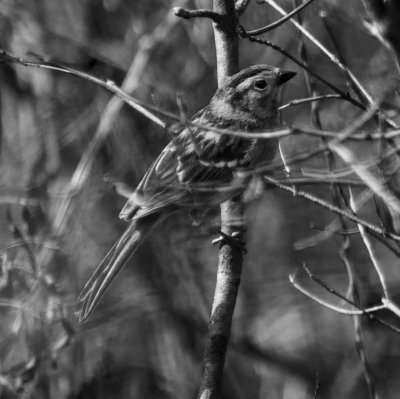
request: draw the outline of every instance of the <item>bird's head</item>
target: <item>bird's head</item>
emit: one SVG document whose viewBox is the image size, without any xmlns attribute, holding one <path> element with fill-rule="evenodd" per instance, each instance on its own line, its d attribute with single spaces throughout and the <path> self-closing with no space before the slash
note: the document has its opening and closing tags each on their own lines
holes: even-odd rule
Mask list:
<svg viewBox="0 0 400 399">
<path fill-rule="evenodd" d="M 296 73 L 282 70 L 278 68 L 267 65 L 255 65 L 242 70 L 233 76 L 227 78 L 223 86 L 217 90 L 211 102 L 214 112 L 222 117 L 232 118 L 235 115 L 240 118 L 245 118 L 250 115 L 259 119 L 266 119 L 278 114 L 278 103 L 282 85 L 296 75 Z"/>
</svg>

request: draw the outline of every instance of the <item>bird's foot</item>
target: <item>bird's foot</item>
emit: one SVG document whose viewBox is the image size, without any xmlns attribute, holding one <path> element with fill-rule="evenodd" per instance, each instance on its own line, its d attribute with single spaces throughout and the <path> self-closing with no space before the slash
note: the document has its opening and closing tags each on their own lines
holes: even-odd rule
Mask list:
<svg viewBox="0 0 400 399">
<path fill-rule="evenodd" d="M 221 231 L 218 232 L 219 236 L 219 237 L 213 240 L 211 244 L 216 245 L 218 244 L 220 248 L 224 245 L 227 244 L 235 247 L 241 251 L 243 255 L 247 254 L 246 243 L 241 239 L 239 237 L 241 233 L 237 231 L 238 232 L 233 232 L 231 236 Z"/>
</svg>

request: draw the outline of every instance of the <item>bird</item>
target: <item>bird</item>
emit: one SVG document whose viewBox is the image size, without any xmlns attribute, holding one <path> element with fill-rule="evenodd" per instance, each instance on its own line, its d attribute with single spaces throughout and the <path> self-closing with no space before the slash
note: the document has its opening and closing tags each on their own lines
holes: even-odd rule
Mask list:
<svg viewBox="0 0 400 399">
<path fill-rule="evenodd" d="M 108 252 L 86 284 L 78 298 L 78 316 L 81 323 L 87 320 L 112 282 L 154 226 L 176 211 L 185 208 L 195 211 L 209 209 L 244 192 L 249 183 L 249 177 L 241 171 L 269 164 L 275 156 L 278 145 L 277 139 L 258 139 L 253 133 L 250 138 L 220 133 L 211 128 L 245 132 L 258 132 L 280 127 L 280 117 L 278 109 L 282 85 L 294 77 L 296 73 L 268 65 L 261 64 L 248 67 L 227 78 L 222 86 L 216 90 L 209 103 L 182 126 L 176 129 L 171 140 L 152 164 L 120 212 L 120 218 L 128 223 L 126 230 Z"/>
</svg>

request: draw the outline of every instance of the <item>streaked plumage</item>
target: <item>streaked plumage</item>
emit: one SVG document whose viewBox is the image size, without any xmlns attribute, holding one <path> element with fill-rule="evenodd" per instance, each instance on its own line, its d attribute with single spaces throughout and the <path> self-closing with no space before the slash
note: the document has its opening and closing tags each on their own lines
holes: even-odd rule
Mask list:
<svg viewBox="0 0 400 399">
<path fill-rule="evenodd" d="M 245 190 L 248 179 L 235 172 L 270 163 L 274 156 L 277 148 L 277 140 L 250 139 L 217 133 L 194 126 L 190 126 L 178 132 L 153 163 L 120 213 L 120 217 L 130 223 L 123 235 L 111 249 L 85 286 L 79 298 L 80 320 L 84 320 L 89 316 L 108 287 L 153 226 L 172 213 L 180 208 L 199 209 L 217 205 Z M 203 126 L 211 126 L 223 129 L 254 132 L 279 127 L 278 99 L 279 95 L 279 86 L 295 75 L 291 72 L 285 72 L 267 65 L 256 65 L 245 69 L 227 79 L 225 85 L 217 90 L 208 105 L 192 117 L 191 121 Z"/>
</svg>

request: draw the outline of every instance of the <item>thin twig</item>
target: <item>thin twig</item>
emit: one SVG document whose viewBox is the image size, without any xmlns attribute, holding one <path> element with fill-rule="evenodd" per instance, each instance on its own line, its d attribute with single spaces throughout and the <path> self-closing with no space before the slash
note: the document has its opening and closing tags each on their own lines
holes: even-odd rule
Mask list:
<svg viewBox="0 0 400 399">
<path fill-rule="evenodd" d="M 167 127 L 163 121 L 132 97 L 126 93 L 136 90 L 140 84 L 140 78 L 147 65 L 156 43 L 160 43 L 164 40 L 165 36 L 179 21 L 172 15 L 168 15 L 158 26 L 152 33 L 142 38 L 140 46 L 132 62 L 121 89 L 112 82 L 103 80 L 76 70 L 50 63 L 46 63 L 30 62 L 13 57 L 4 52 L 0 53 L 5 57 L 28 66 L 42 67 L 48 69 L 57 70 L 74 75 L 92 82 L 114 93 L 115 96 L 109 101 L 105 108 L 93 137 L 75 169 L 73 174 L 66 189 L 66 195 L 62 197 L 57 205 L 57 211 L 53 223 L 54 234 L 57 236 L 63 233 L 67 225 L 66 221 L 70 215 L 73 202 L 73 196 L 83 188 L 92 171 L 95 164 L 96 154 L 101 145 L 111 130 L 114 121 L 125 102 L 144 115 L 158 125 L 162 127 Z M 43 248 L 39 256 L 39 264 L 43 264 L 48 261 L 52 254 L 48 249 Z"/>
<path fill-rule="evenodd" d="M 371 241 L 368 236 L 366 230 L 363 226 L 358 224 L 359 231 L 372 263 L 379 278 L 385 299 L 390 299 L 387 282 L 386 283 L 386 278 L 379 261 L 377 257 Z M 356 213 L 356 207 L 353 194 L 350 189 L 350 207 L 353 212 Z"/>
<path fill-rule="evenodd" d="M 144 103 L 131 96 L 113 82 L 109 80 L 104 80 L 74 69 L 57 64 L 40 61 L 33 61 L 25 60 L 19 57 L 15 57 L 7 53 L 3 50 L 0 50 L 0 56 L 9 62 L 16 62 L 25 66 L 35 67 L 58 71 L 76 76 L 82 78 L 102 87 L 110 92 L 162 128 L 167 128 L 168 124 L 160 119 L 156 114 L 161 115 L 169 119 L 179 122 L 181 117 L 173 113 L 165 111 L 154 105 Z M 305 134 L 318 137 L 328 137 L 335 138 L 338 132 L 330 131 L 323 131 L 316 129 L 296 126 L 266 131 L 255 132 L 235 131 L 227 129 L 222 129 L 193 122 L 188 120 L 189 125 L 202 129 L 212 131 L 218 134 L 224 134 L 239 137 L 265 139 L 271 139 L 285 137 L 294 134 Z M 354 141 L 375 140 L 382 140 L 382 138 L 392 139 L 400 136 L 400 129 L 396 129 L 383 134 L 380 132 L 361 132 L 353 134 L 349 139 Z M 338 95 L 338 99 L 349 100 L 347 94 L 343 93 Z M 11 199 L 4 200 L 0 199 L 0 204 L 12 201 L 18 202 L 23 200 Z M 35 204 L 33 200 L 29 200 L 29 204 Z"/>
<path fill-rule="evenodd" d="M 0 248 L 1 251 L 5 251 L 14 248 L 25 245 L 45 247 L 54 250 L 60 250 L 60 248 L 57 244 L 56 242 L 46 241 L 37 240 L 31 239 L 33 240 L 26 239 L 28 240 L 22 241 L 23 240 L 15 241 Z"/>
<path fill-rule="evenodd" d="M 305 98 L 292 100 L 285 104 L 279 107 L 280 111 L 289 107 L 298 105 L 306 103 L 329 99 L 343 99 L 341 95 L 339 94 L 329 94 L 325 95 L 322 95 Z"/>
<path fill-rule="evenodd" d="M 323 300 L 299 284 L 296 280 L 296 273 L 289 275 L 289 281 L 295 288 L 306 296 L 323 306 L 338 313 L 350 316 L 358 315 L 362 315 L 371 313 L 387 308 L 383 304 L 364 309 L 360 309 L 354 310 L 348 309 L 335 305 L 329 303 Z M 330 288 L 327 289 L 331 290 Z"/>
<path fill-rule="evenodd" d="M 340 69 L 344 76 L 348 90 L 353 89 L 357 96 L 360 101 L 368 108 L 368 104 L 371 104 L 371 100 L 366 97 L 365 92 L 360 89 L 358 80 L 355 80 L 352 74 L 347 66 L 347 64 L 336 39 L 336 37 L 328 22 L 327 17 L 327 11 L 325 10 L 320 12 L 320 16 L 325 29 L 332 43 L 339 61 L 345 67 Z"/>
<path fill-rule="evenodd" d="M 296 21 L 290 18 L 290 22 L 298 29 L 314 44 L 335 64 L 342 70 L 347 74 L 350 80 L 356 89 L 356 93 L 371 105 L 374 104 L 374 100 L 365 88 L 348 67 L 341 62 L 338 57 L 333 54 L 319 41 L 307 30 Z M 265 3 L 267 3 L 274 8 L 283 15 L 287 15 L 287 12 L 280 7 L 274 0 L 264 0 Z M 384 118 L 387 123 L 392 127 L 397 128 L 397 124 L 394 122 L 383 113 Z"/>
<path fill-rule="evenodd" d="M 298 190 L 292 187 L 287 186 L 280 183 L 275 179 L 268 176 L 264 176 L 265 180 L 270 183 L 283 190 L 290 192 L 296 197 L 302 198 L 313 203 L 318 206 L 325 208 L 354 222 L 363 226 L 368 230 L 380 235 L 383 237 L 389 238 L 395 241 L 400 241 L 400 236 L 390 232 L 384 230 L 375 225 L 365 221 L 356 216 L 329 203 L 321 199 L 306 192 Z"/>
<path fill-rule="evenodd" d="M 249 35 L 242 27 L 239 31 L 241 37 L 245 38 L 250 41 L 270 47 L 279 52 L 291 60 L 305 70 L 306 70 L 318 80 L 336 93 L 340 95 L 343 99 L 348 101 L 359 108 L 365 111 L 365 106 L 361 103 L 352 97 L 349 93 L 345 93 L 336 86 L 324 78 L 320 75 L 313 71 L 305 64 L 299 60 L 294 56 L 292 54 L 271 42 L 267 40 L 260 39 L 254 36 Z"/>
<path fill-rule="evenodd" d="M 341 294 L 332 288 L 330 286 L 314 275 L 306 265 L 307 264 L 303 264 L 303 268 L 306 272 L 310 279 L 316 282 L 320 286 L 333 295 L 337 297 L 357 309 L 362 311 L 363 309 L 358 305 L 344 295 Z M 385 321 L 376 315 L 372 312 L 373 313 L 365 313 L 365 315 L 371 319 L 376 321 L 381 324 L 400 335 L 400 329 Z M 384 303 L 385 309 L 388 309 Z M 379 306 L 381 305 L 376 305 Z"/>
<path fill-rule="evenodd" d="M 106 89 L 138 111 L 161 127 L 165 128 L 166 124 L 155 115 L 148 111 L 139 101 L 128 95 L 113 82 L 114 81 L 106 80 L 106 81 L 75 69 L 51 62 L 39 61 L 31 61 L 25 60 L 19 57 L 15 57 L 0 49 L 0 56 L 4 61 L 11 62 L 16 62 L 25 66 L 42 68 L 61 72 L 82 78 Z"/>
<path fill-rule="evenodd" d="M 334 231 L 334 234 L 340 235 L 340 236 L 359 235 L 359 231 L 356 227 L 355 229 L 350 229 Z M 311 224 L 310 228 L 314 230 L 325 231 L 326 231 L 326 227 L 322 226 L 314 225 L 316 224 Z"/>
<path fill-rule="evenodd" d="M 278 27 L 294 16 L 314 1 L 315 0 L 307 0 L 302 4 L 280 19 L 264 27 L 255 30 L 249 31 L 246 32 L 250 35 L 255 36 L 262 34 Z"/>
<path fill-rule="evenodd" d="M 293 19 L 289 21 L 299 30 L 330 59 L 334 63 L 341 69 L 346 72 L 358 87 L 363 94 L 366 99 L 371 103 L 373 103 L 372 97 L 369 94 L 350 70 L 332 53 L 319 41 L 306 29 L 303 26 Z M 273 0 L 265 0 L 263 1 L 271 6 L 281 14 L 285 16 L 289 14 L 283 9 Z"/>
<path fill-rule="evenodd" d="M 362 318 L 357 315 L 353 315 L 353 321 L 355 344 L 355 348 L 359 357 L 363 370 L 364 378 L 370 394 L 371 399 L 375 399 L 376 391 L 366 354 L 362 330 Z M 349 279 L 349 286 L 347 296 L 351 301 L 359 306 L 360 301 L 359 298 L 359 292 L 356 283 L 353 265 L 349 258 L 350 242 L 349 237 L 344 237 L 342 249 L 340 254 L 341 258 L 345 265 Z M 350 196 L 347 207 L 355 213 L 356 205 L 350 188 Z M 359 231 L 361 234 L 361 229 L 365 230 L 363 227 L 358 225 L 359 227 Z"/>
<path fill-rule="evenodd" d="M 313 158 L 314 157 L 321 154 L 329 149 L 329 142 L 327 142 L 327 145 L 321 144 L 316 148 L 299 153 L 291 158 L 285 158 L 284 163 L 286 166 L 289 165 Z M 282 162 L 276 161 L 269 164 L 261 167 L 250 169 L 248 169 L 248 172 L 259 173 L 263 173 L 274 170 L 282 168 Z M 367 170 L 371 167 L 376 165 L 376 161 L 366 161 L 364 162 L 360 160 L 357 167 Z M 385 159 L 398 152 L 400 146 L 395 146 L 382 155 L 382 159 Z M 348 170 L 338 174 L 338 176 L 347 176 L 356 172 L 349 169 Z M 317 178 L 321 177 L 321 174 L 314 174 Z M 314 175 L 309 173 L 310 178 Z M 308 173 L 304 172 L 305 176 Z"/>
<path fill-rule="evenodd" d="M 221 16 L 217 13 L 211 10 L 204 9 L 188 10 L 184 9 L 180 7 L 175 7 L 174 9 L 173 7 L 174 14 L 178 17 L 185 18 L 183 19 L 202 18 L 208 18 L 217 23 L 221 21 Z"/>
<path fill-rule="evenodd" d="M 331 28 L 327 18 L 327 12 L 320 12 L 321 19 L 328 34 L 332 42 L 340 61 L 346 68 L 343 72 L 346 80 L 347 86 L 354 90 L 361 102 L 365 104 L 369 101 L 360 90 L 357 84 L 352 77 L 348 69 L 343 55 L 340 50 L 340 48 L 333 31 Z M 396 146 L 392 139 L 385 137 L 383 133 L 379 142 L 379 153 L 381 153 L 385 144 L 392 148 Z M 383 184 L 385 191 L 389 193 L 388 199 L 392 202 L 393 196 L 389 196 L 391 192 L 397 198 L 396 190 L 391 183 L 389 177 Z M 378 127 L 382 132 L 385 126 L 381 126 L 384 116 L 377 103 L 373 104 L 371 110 L 373 114 L 373 108 L 377 109 L 380 113 L 379 118 L 377 118 Z M 379 169 L 385 177 L 385 166 L 388 163 L 379 161 L 377 164 L 379 165 Z M 387 204 L 382 204 L 382 207 L 388 206 L 388 212 L 392 214 L 393 212 L 397 213 L 395 204 L 394 210 L 390 202 Z M 398 152 L 392 156 L 398 158 Z M 361 126 L 355 126 L 354 130 L 358 129 Z M 382 96 L 380 103 L 384 103 Z M 351 131 L 351 126 L 349 126 L 349 134 Z"/>
</svg>

